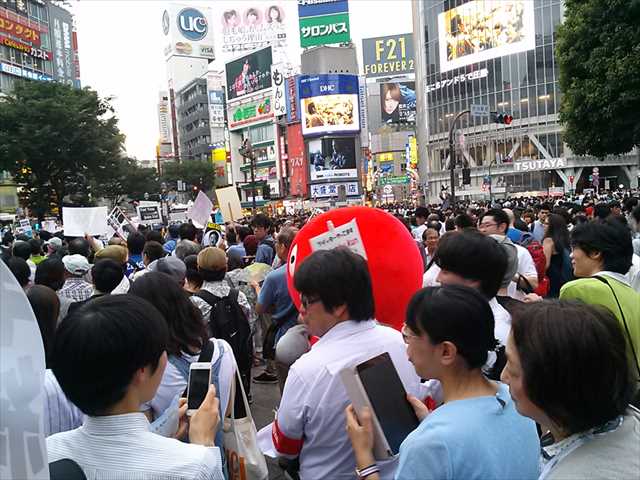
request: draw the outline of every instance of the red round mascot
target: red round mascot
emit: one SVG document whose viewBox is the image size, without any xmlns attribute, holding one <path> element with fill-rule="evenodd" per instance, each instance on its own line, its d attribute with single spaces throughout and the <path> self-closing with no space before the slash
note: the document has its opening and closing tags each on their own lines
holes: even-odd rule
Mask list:
<svg viewBox="0 0 640 480">
<path fill-rule="evenodd" d="M 296 270 L 313 251 L 345 246 L 366 258 L 372 281 L 376 319 L 380 322 L 400 330 L 404 322 L 406 309 L 412 296 L 422 285 L 423 266 L 421 256 L 415 241 L 403 223 L 393 216 L 380 209 L 364 207 L 352 207 L 332 210 L 313 219 L 298 233 L 289 251 L 287 271 L 288 288 L 295 304 L 300 310 L 300 297 L 293 284 L 293 277 Z"/>
</svg>

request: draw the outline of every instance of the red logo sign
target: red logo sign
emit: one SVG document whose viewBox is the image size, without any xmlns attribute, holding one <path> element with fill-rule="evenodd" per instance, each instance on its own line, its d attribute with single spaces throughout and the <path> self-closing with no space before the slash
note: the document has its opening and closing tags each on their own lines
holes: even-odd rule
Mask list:
<svg viewBox="0 0 640 480">
<path fill-rule="evenodd" d="M 17 17 L 14 19 L 9 18 L 9 14 L 6 14 L 0 11 L 0 31 L 1 31 L 31 43 L 34 46 L 39 47 L 41 44 L 40 33 L 37 28 L 24 22 Z M 31 23 L 26 18 L 26 22 Z"/>
<path fill-rule="evenodd" d="M 305 148 L 301 124 L 298 123 L 287 126 L 287 135 L 288 155 L 290 178 L 290 191 L 292 196 L 297 197 L 307 197 L 308 181 L 307 163 L 305 160 Z"/>
<path fill-rule="evenodd" d="M 42 49 L 36 48 L 32 46 L 22 42 L 14 40 L 10 38 L 0 35 L 0 44 L 14 49 L 22 52 L 31 56 L 45 60 L 51 60 L 51 53 Z"/>
</svg>

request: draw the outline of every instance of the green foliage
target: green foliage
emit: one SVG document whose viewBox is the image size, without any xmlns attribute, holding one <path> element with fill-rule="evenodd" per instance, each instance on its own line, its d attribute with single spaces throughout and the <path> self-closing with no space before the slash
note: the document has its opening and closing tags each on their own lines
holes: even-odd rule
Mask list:
<svg viewBox="0 0 640 480">
<path fill-rule="evenodd" d="M 211 163 L 207 161 L 195 160 L 185 160 L 180 163 L 168 163 L 163 166 L 163 170 L 162 180 L 174 188 L 176 187 L 177 180 L 181 180 L 187 183 L 187 185 L 194 185 L 203 190 L 209 190 L 213 188 L 215 184 L 215 171 Z"/>
<path fill-rule="evenodd" d="M 608 154 L 624 154 L 640 143 L 640 0 L 565 0 L 566 16 L 564 23 L 559 27 L 556 55 L 560 71 L 560 86 L 563 93 L 560 118 L 565 128 L 564 140 L 576 154 L 603 157 Z"/>
<path fill-rule="evenodd" d="M 107 100 L 99 98 L 96 92 L 86 88 L 81 90 L 57 83 L 25 81 L 16 83 L 13 94 L 0 100 L 0 170 L 11 172 L 23 190 L 23 200 L 40 218 L 55 204 L 61 213 L 63 202 L 87 203 L 92 193 L 91 188 L 101 170 L 108 172 L 116 169 L 122 158 L 124 137 L 118 129 L 112 108 Z"/>
<path fill-rule="evenodd" d="M 139 200 L 144 199 L 144 193 L 155 194 L 160 192 L 161 187 L 156 170 L 152 168 L 141 168 L 134 159 L 128 158 L 121 158 L 115 165 L 105 166 L 98 166 L 94 173 L 93 186 L 93 193 L 109 200 L 112 208 L 117 205 L 126 197 L 128 197 L 133 200 Z"/>
</svg>

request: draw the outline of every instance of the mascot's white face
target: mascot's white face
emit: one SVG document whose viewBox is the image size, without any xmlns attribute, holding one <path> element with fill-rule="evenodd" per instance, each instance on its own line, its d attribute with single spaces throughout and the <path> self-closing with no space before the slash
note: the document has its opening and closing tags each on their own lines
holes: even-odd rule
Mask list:
<svg viewBox="0 0 640 480">
<path fill-rule="evenodd" d="M 43 427 L 43 400 L 42 395 L 45 366 L 44 351 L 39 329 L 35 317 L 24 292 L 4 262 L 0 262 L 0 443 L 3 455 L 8 455 L 6 464 L 0 463 L 0 479 L 49 479 L 49 474 Z"/>
</svg>

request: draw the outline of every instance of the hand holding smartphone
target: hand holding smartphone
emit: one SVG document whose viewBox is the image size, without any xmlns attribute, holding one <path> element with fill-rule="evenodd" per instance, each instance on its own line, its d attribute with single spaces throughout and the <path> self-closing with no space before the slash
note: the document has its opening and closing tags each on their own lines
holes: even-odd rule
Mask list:
<svg viewBox="0 0 640 480">
<path fill-rule="evenodd" d="M 187 416 L 193 416 L 204 400 L 209 388 L 211 381 L 211 362 L 193 362 L 190 366 L 189 380 L 187 394 Z"/>
</svg>

